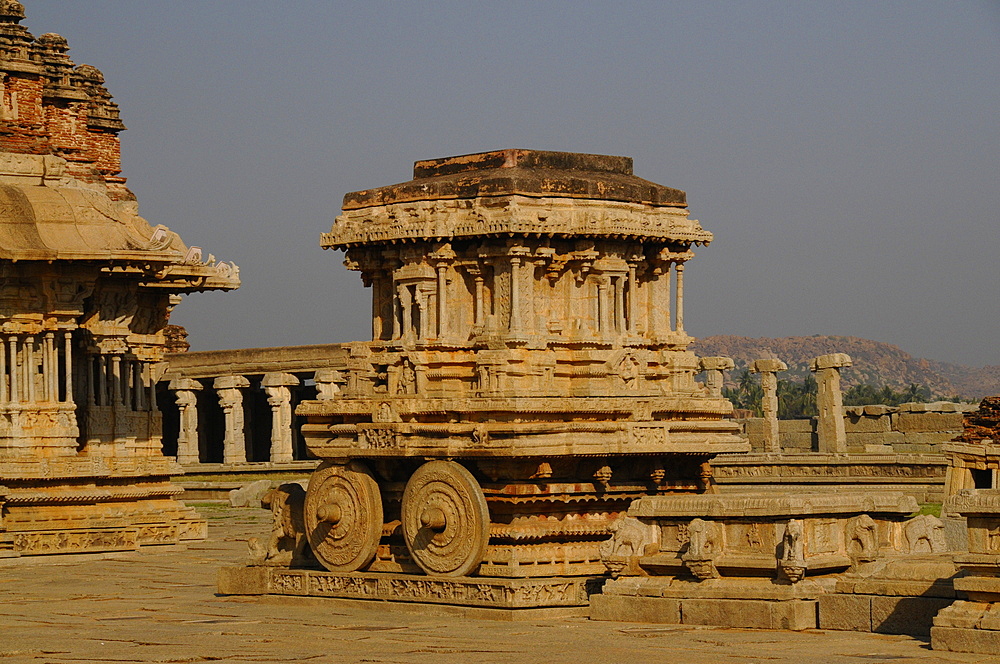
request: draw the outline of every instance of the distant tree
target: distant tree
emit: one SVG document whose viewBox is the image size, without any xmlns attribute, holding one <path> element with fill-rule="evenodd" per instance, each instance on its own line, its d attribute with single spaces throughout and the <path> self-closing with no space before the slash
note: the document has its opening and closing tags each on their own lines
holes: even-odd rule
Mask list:
<svg viewBox="0 0 1000 664">
<path fill-rule="evenodd" d="M 808 374 L 802 382 L 791 380 L 779 380 L 777 385 L 778 397 L 778 419 L 801 419 L 811 417 L 817 414 L 816 397 L 818 390 L 818 385 L 814 376 Z"/>
<path fill-rule="evenodd" d="M 750 411 L 756 417 L 763 417 L 762 402 L 763 390 L 758 380 L 748 369 L 744 369 L 737 377 L 737 388 L 723 388 L 723 396 L 731 401 L 736 408 Z"/>
<path fill-rule="evenodd" d="M 901 391 L 896 391 L 887 385 L 877 388 L 869 384 L 861 384 L 853 386 L 844 392 L 843 399 L 844 405 L 852 406 L 871 405 L 882 405 L 897 406 L 902 403 L 915 402 L 926 402 L 931 400 L 932 396 L 930 389 L 925 386 L 912 383 Z"/>
</svg>

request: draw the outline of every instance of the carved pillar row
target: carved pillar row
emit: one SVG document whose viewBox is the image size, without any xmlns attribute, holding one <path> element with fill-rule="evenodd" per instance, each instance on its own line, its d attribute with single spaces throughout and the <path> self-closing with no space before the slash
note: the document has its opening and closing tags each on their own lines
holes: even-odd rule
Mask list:
<svg viewBox="0 0 1000 664">
<path fill-rule="evenodd" d="M 57 331 L 49 331 L 35 335 L 31 334 L 20 335 L 10 334 L 0 338 L 0 403 L 57 402 L 73 403 L 71 331 L 61 331 L 65 336 L 65 372 L 60 372 L 60 351 Z"/>
<path fill-rule="evenodd" d="M 771 453 L 781 453 L 779 430 L 777 384 L 776 372 L 786 371 L 788 367 L 785 363 L 777 359 L 766 358 L 756 360 L 751 364 L 750 371 L 761 375 L 762 393 L 762 408 L 765 421 L 763 446 L 765 451 Z"/>
<path fill-rule="evenodd" d="M 271 462 L 288 462 L 293 460 L 293 415 L 291 403 L 291 391 L 290 387 L 299 385 L 299 381 L 296 376 L 286 373 L 269 373 L 264 375 L 261 385 L 268 396 L 268 403 L 272 411 L 272 425 L 270 458 Z"/>
<path fill-rule="evenodd" d="M 223 457 L 226 464 L 247 463 L 245 443 L 243 401 L 242 389 L 249 387 L 249 382 L 244 376 L 225 376 L 215 379 L 213 386 L 217 393 L 225 418 L 225 428 Z"/>
<path fill-rule="evenodd" d="M 818 437 L 818 451 L 829 453 L 843 453 L 847 451 L 846 431 L 843 414 L 843 403 L 840 385 L 840 369 L 852 366 L 852 360 L 847 354 L 835 353 L 817 357 L 811 361 L 810 369 L 817 375 L 818 390 L 817 397 L 818 421 L 817 431 Z"/>
<path fill-rule="evenodd" d="M 203 389 L 202 383 L 192 379 L 175 379 L 170 382 L 168 386 L 170 390 L 174 391 L 177 405 L 179 410 L 179 426 L 177 446 L 177 461 L 181 464 L 196 464 L 200 462 L 199 441 L 199 424 L 197 406 L 197 392 Z"/>
</svg>

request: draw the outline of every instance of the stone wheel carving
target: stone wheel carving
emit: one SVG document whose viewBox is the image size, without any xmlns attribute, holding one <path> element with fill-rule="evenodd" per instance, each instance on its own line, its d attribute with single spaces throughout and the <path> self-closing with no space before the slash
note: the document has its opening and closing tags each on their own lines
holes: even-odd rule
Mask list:
<svg viewBox="0 0 1000 664">
<path fill-rule="evenodd" d="M 377 482 L 363 463 L 352 461 L 345 465 L 326 462 L 320 465 L 310 478 L 306 493 L 304 514 L 306 531 L 312 551 L 321 564 L 330 571 L 346 572 L 362 569 L 374 558 L 382 531 L 383 521 L 382 502 Z"/>
<path fill-rule="evenodd" d="M 436 460 L 425 463 L 414 472 L 406 485 L 402 498 L 401 515 L 402 528 L 406 544 L 413 559 L 428 575 L 462 576 L 473 573 L 482 560 L 488 543 L 490 519 L 486 501 L 478 482 L 467 469 L 455 462 Z"/>
</svg>

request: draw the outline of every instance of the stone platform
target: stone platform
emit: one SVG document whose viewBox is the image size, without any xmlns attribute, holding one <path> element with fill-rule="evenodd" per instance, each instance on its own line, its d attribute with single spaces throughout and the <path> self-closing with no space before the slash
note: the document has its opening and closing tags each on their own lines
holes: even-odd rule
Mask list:
<svg viewBox="0 0 1000 664">
<path fill-rule="evenodd" d="M 906 662 L 910 664 L 970 664 L 984 661 L 983 655 L 930 651 L 925 640 L 906 636 L 827 630 L 798 632 L 719 629 L 692 625 L 659 625 L 598 621 L 564 615 L 586 609 L 572 608 L 505 610 L 428 604 L 269 595 L 252 597 L 214 594 L 219 565 L 236 565 L 246 553 L 248 537 L 266 538 L 271 529 L 267 512 L 214 505 L 198 507 L 209 524 L 209 539 L 167 547 L 142 547 L 139 551 L 0 559 L 0 583 L 5 600 L 0 606 L 0 661 L 21 664 L 90 664 L 114 662 L 350 662 L 363 660 L 412 664 L 471 662 L 478 664 L 599 664 L 661 660 L 691 664 L 762 661 L 772 664 L 860 664 L 877 661 Z"/>
<path fill-rule="evenodd" d="M 433 577 L 410 574 L 377 573 L 369 572 L 337 573 L 314 570 L 287 569 L 267 566 L 221 567 L 218 578 L 218 593 L 225 595 L 285 595 L 413 602 L 505 609 L 523 609 L 547 607 L 586 607 L 591 594 L 599 591 L 604 577 L 524 578 L 520 579 L 475 577 Z"/>
</svg>

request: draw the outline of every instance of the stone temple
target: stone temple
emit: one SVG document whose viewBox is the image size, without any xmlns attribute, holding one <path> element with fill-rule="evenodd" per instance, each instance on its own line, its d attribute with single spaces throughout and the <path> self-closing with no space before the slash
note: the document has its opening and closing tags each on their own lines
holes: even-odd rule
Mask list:
<svg viewBox="0 0 1000 664">
<path fill-rule="evenodd" d="M 161 419 L 154 387 L 163 371 L 164 325 L 182 293 L 238 287 L 236 266 L 202 262 L 200 249 L 187 247 L 165 226 L 152 227 L 138 215 L 136 202 L 120 174 L 119 133 L 125 128 L 96 68 L 71 62 L 66 40 L 53 33 L 34 38 L 20 23 L 25 14 L 20 2 L 0 1 L 0 399 L 0 556 L 112 550 L 205 537 L 205 522 L 175 498 L 181 490 L 168 480 L 180 468 L 161 453 Z"/>
</svg>

